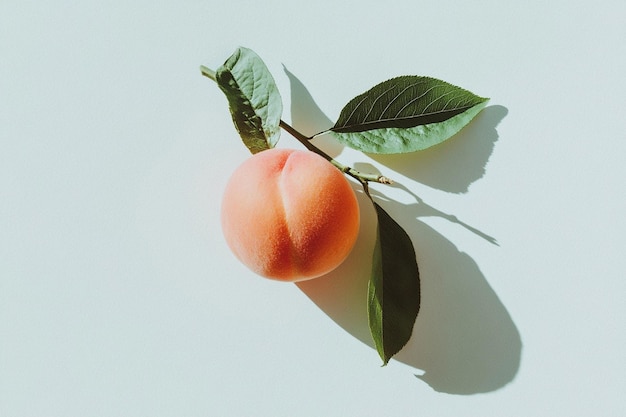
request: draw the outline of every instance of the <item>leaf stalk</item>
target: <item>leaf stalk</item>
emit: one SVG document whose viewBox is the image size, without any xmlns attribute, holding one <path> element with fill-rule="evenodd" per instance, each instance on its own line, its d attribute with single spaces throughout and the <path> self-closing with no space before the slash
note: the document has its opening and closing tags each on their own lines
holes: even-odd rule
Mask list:
<svg viewBox="0 0 626 417">
<path fill-rule="evenodd" d="M 205 66 L 201 65 L 200 68 L 201 73 L 208 78 L 209 78 L 215 82 L 217 81 L 216 78 L 216 72 Z"/>
</svg>

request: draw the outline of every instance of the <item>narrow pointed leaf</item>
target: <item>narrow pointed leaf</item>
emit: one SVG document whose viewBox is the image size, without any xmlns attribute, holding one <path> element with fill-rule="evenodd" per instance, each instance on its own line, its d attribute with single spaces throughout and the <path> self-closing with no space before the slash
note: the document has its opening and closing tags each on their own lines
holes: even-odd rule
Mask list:
<svg viewBox="0 0 626 417">
<path fill-rule="evenodd" d="M 376 210 L 378 221 L 377 237 L 373 259 L 372 272 L 368 287 L 368 316 L 370 329 L 375 345 L 384 365 L 409 341 L 420 306 L 420 287 L 419 272 L 413 245 L 408 235 L 389 215 L 385 210 L 372 200 Z"/>
<path fill-rule="evenodd" d="M 245 144 L 252 153 L 256 153 L 274 147 L 278 141 L 280 134 L 279 126 L 282 115 L 282 100 L 272 75 L 260 57 L 250 49 L 239 47 L 216 72 L 216 82 L 227 97 L 232 118 L 236 128 Z"/>
<path fill-rule="evenodd" d="M 488 99 L 480 97 L 464 89 L 434 78 L 419 76 L 401 76 L 383 82 L 353 99 L 343 108 L 337 121 L 330 131 L 343 144 L 365 152 L 386 154 L 393 153 L 404 153 L 422 150 L 442 142 L 454 135 L 477 115 L 486 106 Z"/>
</svg>

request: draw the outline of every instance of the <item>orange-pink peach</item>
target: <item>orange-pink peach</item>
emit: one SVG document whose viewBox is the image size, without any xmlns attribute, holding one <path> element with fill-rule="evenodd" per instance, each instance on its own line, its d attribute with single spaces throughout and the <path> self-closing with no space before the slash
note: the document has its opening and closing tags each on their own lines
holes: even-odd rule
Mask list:
<svg viewBox="0 0 626 417">
<path fill-rule="evenodd" d="M 236 169 L 226 186 L 222 202 L 221 219 L 224 237 L 235 256 L 250 269 L 261 276 L 282 281 L 299 281 L 321 276 L 336 268 L 348 256 L 357 238 L 359 227 L 359 209 L 354 191 L 342 173 L 324 158 L 310 151 L 273 148 L 255 154 Z"/>
</svg>

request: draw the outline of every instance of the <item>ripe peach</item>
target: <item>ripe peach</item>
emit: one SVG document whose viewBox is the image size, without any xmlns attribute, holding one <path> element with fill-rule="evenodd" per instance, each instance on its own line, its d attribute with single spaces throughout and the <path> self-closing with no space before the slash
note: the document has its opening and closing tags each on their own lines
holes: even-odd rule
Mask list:
<svg viewBox="0 0 626 417">
<path fill-rule="evenodd" d="M 299 281 L 318 277 L 336 268 L 347 256 L 355 243 L 359 228 L 359 209 L 355 194 L 349 183 L 341 172 L 321 156 L 309 151 L 274 148 L 255 154 L 237 168 L 228 182 L 223 197 L 221 212 L 222 231 L 229 247 L 238 259 L 254 272 L 268 278 L 284 281 Z"/>
</svg>

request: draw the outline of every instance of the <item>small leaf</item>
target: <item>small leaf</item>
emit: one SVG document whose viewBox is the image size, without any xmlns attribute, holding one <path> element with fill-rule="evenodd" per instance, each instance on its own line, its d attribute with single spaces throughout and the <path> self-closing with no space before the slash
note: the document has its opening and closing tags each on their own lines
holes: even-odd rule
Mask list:
<svg viewBox="0 0 626 417">
<path fill-rule="evenodd" d="M 385 210 L 372 200 L 377 213 L 378 223 L 377 238 L 374 253 L 372 271 L 368 287 L 368 314 L 370 330 L 377 350 L 382 360 L 384 365 L 409 341 L 420 306 L 420 289 L 419 272 L 413 245 L 408 235 L 388 214 Z"/>
<path fill-rule="evenodd" d="M 260 57 L 250 49 L 239 47 L 216 72 L 216 82 L 227 97 L 232 118 L 236 128 L 245 144 L 251 152 L 256 153 L 274 147 L 278 141 L 280 134 L 279 126 L 282 115 L 282 100 L 272 75 Z"/>
<path fill-rule="evenodd" d="M 477 96 L 468 91 L 437 79 L 420 76 L 401 76 L 383 82 L 350 101 L 342 110 L 338 120 L 329 131 L 343 144 L 364 152 L 387 154 L 392 153 L 404 153 L 422 150 L 442 142 L 454 135 L 469 122 L 486 106 L 488 99 Z"/>
</svg>

